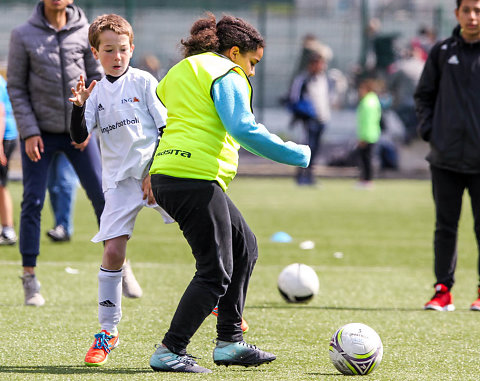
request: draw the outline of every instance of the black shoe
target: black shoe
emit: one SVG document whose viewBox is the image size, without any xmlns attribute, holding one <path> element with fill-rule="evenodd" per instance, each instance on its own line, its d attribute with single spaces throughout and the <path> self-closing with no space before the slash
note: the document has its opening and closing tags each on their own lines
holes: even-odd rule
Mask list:
<svg viewBox="0 0 480 381">
<path fill-rule="evenodd" d="M 50 230 L 47 232 L 47 236 L 54 242 L 63 242 L 70 241 L 70 236 L 63 226 L 59 225 L 54 228 Z"/>
<path fill-rule="evenodd" d="M 254 345 L 248 344 L 244 341 L 236 342 L 227 342 L 218 340 L 216 347 L 213 352 L 213 360 L 216 365 L 223 365 L 227 366 L 232 365 L 236 365 L 248 367 L 251 366 L 257 366 L 264 363 L 268 363 L 276 359 L 275 355 L 261 350 Z"/>
</svg>

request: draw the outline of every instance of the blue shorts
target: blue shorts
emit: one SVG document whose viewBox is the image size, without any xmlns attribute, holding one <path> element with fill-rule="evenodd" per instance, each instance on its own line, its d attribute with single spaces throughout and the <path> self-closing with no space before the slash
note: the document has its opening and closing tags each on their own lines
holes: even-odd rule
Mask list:
<svg viewBox="0 0 480 381">
<path fill-rule="evenodd" d="M 7 164 L 4 166 L 0 164 L 0 186 L 6 187 L 8 180 L 9 160 L 14 150 L 17 145 L 17 140 L 15 139 L 13 140 L 3 140 L 3 147 L 5 155 L 7 159 Z"/>
</svg>

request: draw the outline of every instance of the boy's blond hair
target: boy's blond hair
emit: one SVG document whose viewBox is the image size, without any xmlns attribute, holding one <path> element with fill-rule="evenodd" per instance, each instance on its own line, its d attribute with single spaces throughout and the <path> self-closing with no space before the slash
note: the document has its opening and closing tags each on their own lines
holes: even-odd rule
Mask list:
<svg viewBox="0 0 480 381">
<path fill-rule="evenodd" d="M 122 17 L 118 15 L 114 14 L 105 14 L 97 17 L 92 23 L 89 28 L 88 37 L 90 45 L 97 50 L 98 50 L 100 43 L 100 34 L 106 30 L 110 30 L 119 35 L 126 35 L 129 37 L 129 41 L 130 45 L 133 45 L 133 41 L 134 35 L 132 27 L 128 21 Z"/>
</svg>

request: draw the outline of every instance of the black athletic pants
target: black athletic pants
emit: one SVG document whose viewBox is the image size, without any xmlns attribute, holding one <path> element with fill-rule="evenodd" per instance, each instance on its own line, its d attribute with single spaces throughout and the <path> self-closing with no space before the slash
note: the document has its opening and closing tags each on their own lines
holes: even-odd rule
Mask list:
<svg viewBox="0 0 480 381">
<path fill-rule="evenodd" d="M 258 256 L 257 240 L 239 211 L 219 185 L 214 181 L 177 178 L 163 175 L 152 175 L 151 181 L 154 195 L 158 204 L 175 219 L 189 244 L 196 261 L 196 271 L 193 278 L 184 293 L 173 317 L 170 327 L 163 340 L 163 344 L 173 352 L 182 355 L 186 353 L 186 348 L 191 338 L 214 307 L 218 304 L 217 339 L 232 342 L 243 340 L 241 322 L 249 280 Z"/>
<path fill-rule="evenodd" d="M 477 247 L 480 247 L 480 173 L 474 174 L 466 174 L 443 169 L 432 166 L 430 167 L 432 178 L 432 188 L 436 211 L 436 221 L 434 239 L 434 252 L 435 258 L 434 267 L 436 279 L 436 284 L 441 283 L 450 289 L 453 285 L 455 280 L 454 276 L 457 260 L 457 251 L 456 247 L 457 241 L 458 224 L 461 212 L 463 195 L 465 188 L 469 192 L 474 220 L 474 227 L 477 243 Z M 480 266 L 478 271 L 480 275 Z"/>
<path fill-rule="evenodd" d="M 373 176 L 372 163 L 372 153 L 374 145 L 369 143 L 362 147 L 358 147 L 359 158 L 360 180 L 363 181 L 371 181 Z"/>
</svg>

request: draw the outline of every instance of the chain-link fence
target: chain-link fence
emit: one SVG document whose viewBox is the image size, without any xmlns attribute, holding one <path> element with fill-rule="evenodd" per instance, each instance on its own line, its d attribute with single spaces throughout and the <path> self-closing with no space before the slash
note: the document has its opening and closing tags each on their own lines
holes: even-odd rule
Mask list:
<svg viewBox="0 0 480 381">
<path fill-rule="evenodd" d="M 135 34 L 135 49 L 132 65 L 137 67 L 145 56 L 155 56 L 160 62 L 163 73 L 180 59 L 179 43 L 181 39 L 187 37 L 192 23 L 208 9 L 218 17 L 226 13 L 241 17 L 254 24 L 266 39 L 265 57 L 257 68 L 257 74 L 253 80 L 255 113 L 258 120 L 266 124 L 270 130 L 284 137 L 298 141 L 302 140 L 301 131 L 291 128 L 291 118 L 279 101 L 286 94 L 300 55 L 303 37 L 307 34 L 312 34 L 331 47 L 334 56 L 329 66 L 350 79 L 362 58 L 365 26 L 369 19 L 376 17 L 381 21 L 381 33 L 398 35 L 396 46 L 400 48 L 408 45 L 421 26 L 433 27 L 441 38 L 447 38 L 456 22 L 454 16 L 455 0 L 248 0 L 236 1 L 210 0 L 75 0 L 76 4 L 83 8 L 89 20 L 103 13 L 116 13 L 125 17 L 132 23 Z M 37 0 L 0 0 L 0 74 L 5 68 L 11 29 L 29 19 Z M 347 100 L 343 109 L 334 111 L 330 125 L 324 135 L 324 147 L 321 156 L 325 157 L 329 151 L 328 147 L 344 146 L 354 133 L 355 119 L 353 107 L 357 100 Z M 410 166 L 415 168 L 423 166 L 423 155 L 408 154 L 404 157 L 419 159 Z M 351 86 L 350 94 L 357 94 Z"/>
<path fill-rule="evenodd" d="M 83 8 L 90 20 L 97 15 L 105 13 L 118 13 L 128 18 L 134 27 L 136 48 L 132 64 L 134 65 L 147 54 L 156 56 L 165 70 L 180 59 L 178 47 L 180 39 L 187 36 L 192 22 L 208 9 L 219 17 L 225 12 L 244 18 L 256 26 L 265 37 L 267 45 L 263 63 L 259 65 L 254 84 L 256 110 L 277 105 L 279 98 L 286 92 L 300 52 L 302 39 L 305 34 L 312 33 L 332 48 L 334 56 L 329 67 L 336 67 L 348 76 L 360 60 L 362 45 L 362 7 L 368 5 L 369 17 L 380 17 L 384 33 L 395 32 L 399 35 L 398 46 L 406 45 L 421 25 L 434 26 L 441 38 L 448 34 L 455 21 L 453 16 L 454 0 L 437 1 L 407 0 L 388 1 L 384 0 L 278 0 L 230 2 L 219 0 L 121 0 L 77 0 L 76 4 Z M 0 4 L 0 61 L 5 61 L 8 53 L 8 42 L 11 29 L 23 22 L 30 16 L 36 1 L 16 1 L 2 0 Z"/>
</svg>

